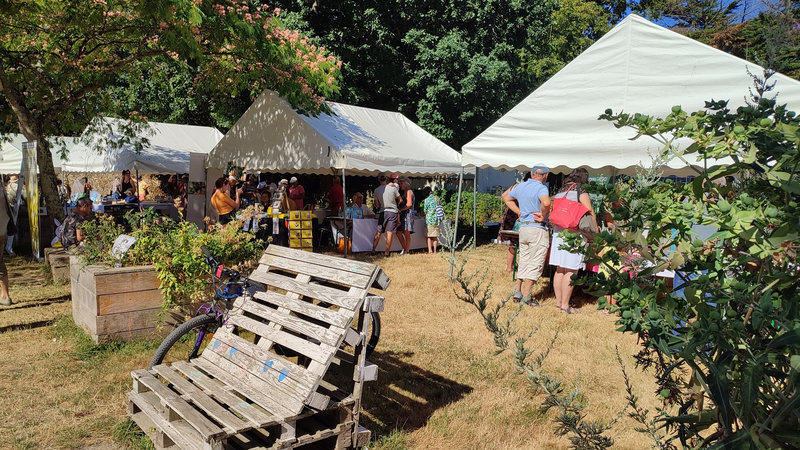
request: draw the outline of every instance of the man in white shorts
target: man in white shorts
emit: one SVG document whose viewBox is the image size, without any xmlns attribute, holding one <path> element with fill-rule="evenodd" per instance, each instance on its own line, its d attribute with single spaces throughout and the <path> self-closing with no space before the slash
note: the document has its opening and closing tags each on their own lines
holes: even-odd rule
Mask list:
<svg viewBox="0 0 800 450">
<path fill-rule="evenodd" d="M 536 301 L 531 299 L 531 289 L 542 273 L 549 246 L 549 232 L 544 222 L 551 208 L 551 202 L 547 186 L 545 184 L 549 170 L 544 164 L 536 164 L 531 171 L 531 178 L 527 181 L 520 184 L 503 196 L 503 200 L 509 209 L 519 215 L 520 228 L 519 233 L 519 268 L 516 276 L 524 281 L 522 291 L 514 292 L 514 300 L 533 306 L 542 306 Z"/>
</svg>

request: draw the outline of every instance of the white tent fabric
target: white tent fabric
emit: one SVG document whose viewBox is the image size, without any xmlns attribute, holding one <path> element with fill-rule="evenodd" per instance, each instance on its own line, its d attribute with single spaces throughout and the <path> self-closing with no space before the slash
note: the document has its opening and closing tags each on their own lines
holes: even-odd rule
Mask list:
<svg viewBox="0 0 800 450">
<path fill-rule="evenodd" d="M 99 141 L 100 153 L 95 145 L 82 144 L 70 152 L 68 159 L 62 166 L 62 171 L 75 172 L 113 172 L 127 169 L 144 173 L 188 173 L 191 152 L 206 154 L 219 142 L 223 135 L 220 131 L 212 127 L 185 125 L 154 122 L 148 122 L 148 128 L 141 137 L 147 140 L 140 152 L 136 152 L 133 143 L 115 147 L 112 143 L 121 137 L 121 127 L 125 124 L 119 119 L 101 118 L 110 125 L 111 131 L 108 136 L 93 137 L 88 126 L 81 137 L 82 141 L 90 140 Z"/>
<path fill-rule="evenodd" d="M 463 164 L 481 167 L 529 169 L 533 164 L 541 162 L 558 171 L 566 172 L 568 168 L 585 167 L 606 172 L 611 168 L 628 169 L 641 164 L 649 167 L 652 156 L 661 150 L 662 145 L 648 136 L 631 141 L 636 132 L 629 128 L 616 129 L 609 121 L 596 120 L 608 107 L 615 112 L 641 113 L 661 117 L 667 116 L 674 105 L 681 105 L 685 111 L 692 112 L 703 108 L 706 100 L 730 100 L 729 105 L 732 109 L 744 104 L 748 91 L 753 84 L 747 70 L 756 75 L 764 74 L 761 67 L 654 24 L 636 15 L 630 15 L 462 149 Z M 796 112 L 800 107 L 800 82 L 777 73 L 773 78 L 778 102 L 787 104 Z M 672 160 L 666 173 L 679 173 L 687 167 L 681 160 Z M 691 164 L 703 165 L 692 157 Z"/>
<path fill-rule="evenodd" d="M 265 90 L 211 152 L 207 164 L 210 168 L 224 168 L 230 160 L 248 170 L 321 174 L 331 173 L 332 169 L 345 169 L 348 174 L 369 174 L 392 171 L 415 175 L 458 173 L 462 171 L 460 154 L 425 131 L 400 113 L 328 102 L 335 115 L 322 114 L 317 117 L 310 117 L 296 113 L 287 102 L 274 92 Z"/>
<path fill-rule="evenodd" d="M 11 133 L 3 136 L 3 138 L 10 138 L 10 141 L 0 140 L 0 173 L 5 174 L 19 173 L 21 167 L 22 157 L 22 143 L 27 142 L 27 138 L 21 134 Z M 55 138 L 48 139 L 50 146 L 54 165 L 56 169 L 60 169 L 63 163 L 59 155 L 61 147 L 66 147 L 67 153 L 77 147 L 74 137 L 63 137 L 61 142 Z"/>
</svg>

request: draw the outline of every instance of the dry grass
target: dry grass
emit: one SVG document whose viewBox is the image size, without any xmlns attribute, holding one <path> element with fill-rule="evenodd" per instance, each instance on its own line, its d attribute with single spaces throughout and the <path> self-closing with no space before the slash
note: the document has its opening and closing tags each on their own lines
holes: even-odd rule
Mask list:
<svg viewBox="0 0 800 450">
<path fill-rule="evenodd" d="M 386 449 L 515 448 L 567 448 L 568 439 L 553 435 L 552 413 L 544 418 L 538 412 L 541 398 L 531 396 L 522 376 L 514 372 L 510 354 L 495 355 L 492 339 L 474 308 L 457 300 L 447 279 L 447 264 L 438 255 L 414 254 L 406 256 L 374 259 L 392 278 L 382 319 L 381 341 L 372 359 L 380 367 L 379 380 L 366 386 L 362 423 L 373 432 L 374 447 Z M 101 347 L 89 345 L 85 336 L 75 331 L 69 319 L 61 319 L 49 327 L 0 333 L 0 381 L 0 448 L 76 448 L 111 441 L 126 413 L 125 393 L 130 387 L 129 371 L 146 366 L 154 345 L 138 343 Z M 542 330 L 530 340 L 531 345 L 547 342 L 558 327 L 562 332 L 545 366 L 568 381 L 579 381 L 585 395 L 589 419 L 612 419 L 624 406 L 624 386 L 615 358 L 615 346 L 619 346 L 624 359 L 632 369 L 631 355 L 638 350 L 634 337 L 616 333 L 613 318 L 596 311 L 593 304 L 585 305 L 576 316 L 559 314 L 549 298 L 543 308 L 526 308 L 517 321 L 523 330 L 542 323 Z M 489 265 L 497 297 L 511 289 L 510 276 L 504 272 L 504 246 L 482 246 L 474 252 L 470 266 Z M 634 424 L 625 417 L 610 433 L 619 448 L 644 448 L 649 443 L 633 429 Z M 655 407 L 654 385 L 648 375 L 631 370 L 634 382 L 647 408 Z"/>
</svg>

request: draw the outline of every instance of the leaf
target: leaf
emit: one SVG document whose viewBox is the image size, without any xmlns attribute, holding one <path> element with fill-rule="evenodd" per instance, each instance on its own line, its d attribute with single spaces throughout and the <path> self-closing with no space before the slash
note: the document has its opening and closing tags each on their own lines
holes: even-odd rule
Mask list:
<svg viewBox="0 0 800 450">
<path fill-rule="evenodd" d="M 744 422 L 745 428 L 751 424 L 750 415 L 753 407 L 758 400 L 761 381 L 763 377 L 763 365 L 758 361 L 752 362 L 752 364 L 745 366 L 742 372 L 741 387 L 741 396 L 742 394 L 740 419 Z"/>
<path fill-rule="evenodd" d="M 800 333 L 795 330 L 790 330 L 772 340 L 767 346 L 767 348 L 774 349 L 780 348 L 788 346 L 793 347 L 800 347 Z"/>
<path fill-rule="evenodd" d="M 793 369 L 799 372 L 800 372 L 800 355 L 792 355 L 790 358 L 790 363 Z"/>
</svg>

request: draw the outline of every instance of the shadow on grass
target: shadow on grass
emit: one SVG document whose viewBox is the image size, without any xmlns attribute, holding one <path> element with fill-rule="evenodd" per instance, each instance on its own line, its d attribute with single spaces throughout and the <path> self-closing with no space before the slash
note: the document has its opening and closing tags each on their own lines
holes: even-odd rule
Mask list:
<svg viewBox="0 0 800 450">
<path fill-rule="evenodd" d="M 406 432 L 415 430 L 424 426 L 436 410 L 460 399 L 472 391 L 471 387 L 446 378 L 417 366 L 412 365 L 403 360 L 414 353 L 381 352 L 377 350 L 370 359 L 380 368 L 378 378 L 375 382 L 368 384 L 364 392 L 362 405 L 367 414 L 361 416 L 360 423 L 373 432 L 373 440 L 395 433 L 399 430 Z"/>
</svg>

